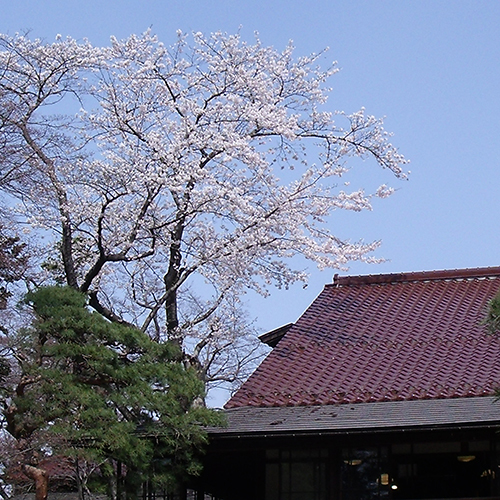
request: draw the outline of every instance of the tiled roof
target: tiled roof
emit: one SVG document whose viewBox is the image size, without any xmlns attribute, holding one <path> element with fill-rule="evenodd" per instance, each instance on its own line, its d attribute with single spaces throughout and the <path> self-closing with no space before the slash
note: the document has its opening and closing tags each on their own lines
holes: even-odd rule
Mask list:
<svg viewBox="0 0 500 500">
<path fill-rule="evenodd" d="M 464 398 L 403 401 L 315 406 L 274 407 L 244 407 L 225 410 L 228 426 L 208 429 L 211 436 L 241 436 L 270 435 L 291 433 L 324 433 L 361 432 L 367 430 L 391 431 L 415 429 L 457 427 L 498 426 L 500 422 L 500 402 L 493 397 Z"/>
<path fill-rule="evenodd" d="M 227 404 L 225 408 L 319 405 L 465 397 L 492 395 L 500 384 L 500 338 L 488 335 L 482 323 L 489 301 L 500 289 L 500 268 L 491 268 L 335 278 L 334 283 L 328 285 L 295 324 L 290 327 L 267 358 Z"/>
</svg>

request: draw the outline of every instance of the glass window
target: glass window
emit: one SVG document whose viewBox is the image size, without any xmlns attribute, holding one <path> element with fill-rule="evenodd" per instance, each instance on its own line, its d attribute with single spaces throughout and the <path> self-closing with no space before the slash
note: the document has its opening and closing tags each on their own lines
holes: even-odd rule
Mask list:
<svg viewBox="0 0 500 500">
<path fill-rule="evenodd" d="M 393 480 L 398 489 L 393 492 L 393 499 L 469 498 L 488 497 L 495 491 L 495 471 L 491 464 L 492 457 L 490 442 L 485 440 L 479 441 L 472 440 L 463 442 L 457 441 L 417 442 L 405 445 L 392 446 L 392 468 Z"/>
<path fill-rule="evenodd" d="M 267 459 L 266 466 L 266 500 L 327 500 L 327 450 L 305 450 L 268 450 L 266 454 Z"/>
<path fill-rule="evenodd" d="M 368 447 L 366 448 L 345 448 L 342 452 L 341 488 L 342 492 L 342 498 L 346 500 L 368 500 L 384 498 L 388 497 L 391 484 L 391 478 L 388 465 L 388 452 L 387 447 Z"/>
</svg>

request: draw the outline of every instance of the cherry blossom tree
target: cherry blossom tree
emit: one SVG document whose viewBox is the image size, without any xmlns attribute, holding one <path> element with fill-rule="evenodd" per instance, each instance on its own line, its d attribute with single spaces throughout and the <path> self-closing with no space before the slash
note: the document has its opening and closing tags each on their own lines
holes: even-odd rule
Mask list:
<svg viewBox="0 0 500 500">
<path fill-rule="evenodd" d="M 339 268 L 354 260 L 369 261 L 378 243 L 343 241 L 331 231 L 327 219 L 335 210 L 370 211 L 372 197 L 385 197 L 393 191 L 384 185 L 372 193 L 357 188 L 349 190 L 342 182 L 354 157 L 365 158 L 403 179 L 405 160 L 390 141 L 381 121 L 361 110 L 351 114 L 330 110 L 328 80 L 337 70 L 335 65 L 324 70 L 318 66 L 325 53 L 295 58 L 291 44 L 280 52 L 257 41 L 250 45 L 235 34 L 179 34 L 173 46 L 166 46 L 149 32 L 123 40 L 112 39 L 109 47 L 97 47 L 68 38 L 49 43 L 21 35 L 0 37 L 0 183 L 7 203 L 17 200 L 16 215 L 37 242 L 41 282 L 62 282 L 89 295 L 91 306 L 111 321 L 135 325 L 159 341 L 171 341 L 181 346 L 185 361 L 196 367 L 204 382 L 236 380 L 255 353 L 254 331 L 241 310 L 241 296 L 250 289 L 265 295 L 272 286 L 284 287 L 308 277 L 292 257 L 299 255 L 323 268 Z"/>
</svg>

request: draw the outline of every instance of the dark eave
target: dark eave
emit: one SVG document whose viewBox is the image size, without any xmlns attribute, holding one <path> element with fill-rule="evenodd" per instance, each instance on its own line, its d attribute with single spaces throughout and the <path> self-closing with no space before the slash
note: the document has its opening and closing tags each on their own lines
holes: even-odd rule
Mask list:
<svg viewBox="0 0 500 500">
<path fill-rule="evenodd" d="M 287 332 L 293 325 L 293 323 L 289 323 L 271 331 L 267 332 L 263 334 L 258 337 L 261 342 L 267 344 L 269 347 L 274 348 Z"/>
<path fill-rule="evenodd" d="M 228 421 L 227 428 L 209 428 L 209 434 L 212 438 L 251 437 L 293 434 L 341 434 L 357 432 L 396 431 L 434 429 L 484 427 L 500 427 L 500 404 L 495 397 L 484 397 L 400 401 L 314 406 L 274 407 L 246 407 L 234 408 L 224 411 Z"/>
</svg>

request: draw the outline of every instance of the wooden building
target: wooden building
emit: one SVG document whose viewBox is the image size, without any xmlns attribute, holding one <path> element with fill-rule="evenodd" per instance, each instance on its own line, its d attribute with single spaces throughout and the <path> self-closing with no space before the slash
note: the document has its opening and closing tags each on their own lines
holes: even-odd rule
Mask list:
<svg viewBox="0 0 500 500">
<path fill-rule="evenodd" d="M 261 338 L 274 348 L 255 372 L 226 405 L 227 428 L 210 430 L 211 442 L 204 472 L 197 485 L 198 497 L 226 500 L 338 500 L 473 498 L 500 498 L 500 403 L 494 398 L 500 383 L 500 338 L 488 334 L 483 323 L 489 301 L 500 289 L 500 268 L 491 268 L 335 278 L 295 323 L 266 334 Z"/>
</svg>

